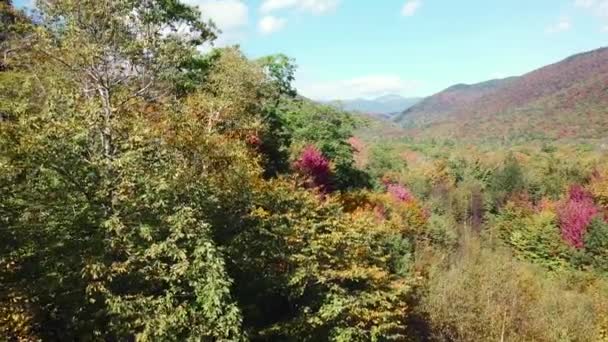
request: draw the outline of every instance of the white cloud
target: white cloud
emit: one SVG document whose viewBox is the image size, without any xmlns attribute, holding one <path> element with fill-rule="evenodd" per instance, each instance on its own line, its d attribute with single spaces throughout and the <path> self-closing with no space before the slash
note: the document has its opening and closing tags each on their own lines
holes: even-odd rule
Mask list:
<svg viewBox="0 0 608 342">
<path fill-rule="evenodd" d="M 402 9 L 402 15 L 405 16 L 413 16 L 418 10 L 422 5 L 422 1 L 420 0 L 408 0 L 404 5 Z"/>
<path fill-rule="evenodd" d="M 275 11 L 291 9 L 296 9 L 313 13 L 314 14 L 324 14 L 333 11 L 338 7 L 340 0 L 264 0 L 260 7 L 260 11 L 263 13 L 270 13 Z"/>
<path fill-rule="evenodd" d="M 264 13 L 269 13 L 273 11 L 289 8 L 294 7 L 298 4 L 298 0 L 265 0 L 262 4 L 260 8 L 260 11 Z"/>
<path fill-rule="evenodd" d="M 604 19 L 608 19 L 608 0 L 604 0 L 597 4 L 597 14 L 604 18 Z"/>
<path fill-rule="evenodd" d="M 608 0 L 575 0 L 575 6 L 578 7 L 591 10 L 593 14 L 597 15 L 604 18 L 608 19 Z"/>
<path fill-rule="evenodd" d="M 286 25 L 287 21 L 286 19 L 273 16 L 269 15 L 264 17 L 259 21 L 258 26 L 259 31 L 264 34 L 270 34 L 278 31 L 282 29 Z"/>
<path fill-rule="evenodd" d="M 546 32 L 552 34 L 564 32 L 569 30 L 572 28 L 572 24 L 569 18 L 561 18 L 558 22 L 548 27 L 547 26 Z"/>
<path fill-rule="evenodd" d="M 575 5 L 576 7 L 589 8 L 593 7 L 596 3 L 596 0 L 575 0 Z"/>
<path fill-rule="evenodd" d="M 243 1 L 239 0 L 186 0 L 183 2 L 193 5 L 199 6 L 204 19 L 211 20 L 223 31 L 228 31 L 241 28 L 247 25 L 248 21 L 248 7 Z"/>
<path fill-rule="evenodd" d="M 321 14 L 333 11 L 338 7 L 340 0 L 303 0 L 301 7 L 303 10 L 307 10 L 313 13 L 317 14 Z"/>
<path fill-rule="evenodd" d="M 574 6 L 580 8 L 591 10 L 593 14 L 597 15 L 601 17 L 608 18 L 608 0 L 574 0 Z"/>
<path fill-rule="evenodd" d="M 602 31 L 605 31 L 608 26 L 608 0 L 575 0 L 574 3 L 575 7 L 578 7 L 587 10 L 591 14 L 597 17 L 599 17 L 602 22 L 603 28 L 602 26 Z"/>
<path fill-rule="evenodd" d="M 392 94 L 406 95 L 419 87 L 419 82 L 405 80 L 398 76 L 392 75 L 369 75 L 366 76 L 343 80 L 339 80 L 323 82 L 314 82 L 302 84 L 298 84 L 297 87 L 300 93 L 305 96 L 317 100 L 341 100 L 359 98 L 373 98 L 385 95 Z"/>
<path fill-rule="evenodd" d="M 220 47 L 236 44 L 244 39 L 246 34 L 246 30 L 249 20 L 249 7 L 241 0 L 182 0 L 187 4 L 200 7 L 203 19 L 208 20 L 212 20 L 221 31 L 218 38 L 214 43 L 215 46 Z M 201 48 L 204 51 L 210 49 L 208 45 Z"/>
</svg>

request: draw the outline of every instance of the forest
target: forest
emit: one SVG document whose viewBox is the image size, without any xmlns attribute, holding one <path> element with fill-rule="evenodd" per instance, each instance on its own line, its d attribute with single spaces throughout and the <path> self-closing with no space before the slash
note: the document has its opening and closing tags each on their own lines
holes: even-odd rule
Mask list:
<svg viewBox="0 0 608 342">
<path fill-rule="evenodd" d="M 320 104 L 299 95 L 294 87 L 296 61 L 283 53 L 250 60 L 238 47 L 199 49 L 222 35 L 212 22 L 202 20 L 200 10 L 175 0 L 41 0 L 33 13 L 18 9 L 8 0 L 0 0 L 0 341 L 608 341 L 608 148 L 581 140 L 519 139 L 479 143 L 463 139 L 411 136 L 391 123 Z"/>
</svg>

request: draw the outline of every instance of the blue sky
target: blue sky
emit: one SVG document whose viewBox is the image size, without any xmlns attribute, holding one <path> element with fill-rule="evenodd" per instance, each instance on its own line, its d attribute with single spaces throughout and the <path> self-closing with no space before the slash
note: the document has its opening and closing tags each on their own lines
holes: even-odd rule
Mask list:
<svg viewBox="0 0 608 342">
<path fill-rule="evenodd" d="M 217 44 L 221 46 L 238 43 L 251 58 L 279 52 L 295 58 L 299 67 L 296 85 L 302 94 L 317 99 L 344 99 L 358 97 L 368 98 L 393 93 L 408 96 L 427 96 L 456 83 L 472 83 L 500 77 L 522 74 L 550 63 L 556 62 L 573 54 L 608 45 L 608 0 L 374 0 L 183 0 L 201 7 L 206 18 L 213 19 L 224 32 Z"/>
</svg>

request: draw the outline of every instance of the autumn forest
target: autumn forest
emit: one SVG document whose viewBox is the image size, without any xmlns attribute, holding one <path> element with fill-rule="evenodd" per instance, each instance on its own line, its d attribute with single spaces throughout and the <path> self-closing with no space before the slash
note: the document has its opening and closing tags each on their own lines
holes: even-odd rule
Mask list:
<svg viewBox="0 0 608 342">
<path fill-rule="evenodd" d="M 296 61 L 283 53 L 251 59 L 237 46 L 199 49 L 222 35 L 212 22 L 201 19 L 200 9 L 172 0 L 38 0 L 35 11 L 25 12 L 7 0 L 0 0 L 0 340 L 13 341 L 608 341 L 608 147 L 604 136 L 608 125 L 608 51 L 599 49 L 514 79 L 489 84 L 454 87 L 427 99 L 391 119 L 351 112 L 303 97 L 295 89 Z"/>
</svg>

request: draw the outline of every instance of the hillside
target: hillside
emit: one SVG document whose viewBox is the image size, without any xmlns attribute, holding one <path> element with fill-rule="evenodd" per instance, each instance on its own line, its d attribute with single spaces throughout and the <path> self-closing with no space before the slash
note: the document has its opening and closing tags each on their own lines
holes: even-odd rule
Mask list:
<svg viewBox="0 0 608 342">
<path fill-rule="evenodd" d="M 421 98 L 408 98 L 397 95 L 387 95 L 372 99 L 364 99 L 362 98 L 346 100 L 339 100 L 331 101 L 330 104 L 348 111 L 369 114 L 373 114 L 389 118 L 415 105 L 420 102 Z"/>
<path fill-rule="evenodd" d="M 484 96 L 492 93 L 518 78 L 513 77 L 509 78 L 492 80 L 476 84 L 458 84 L 450 87 L 440 92 L 421 101 L 417 104 L 403 111 L 395 120 L 399 122 L 414 122 L 418 124 L 435 121 L 449 115 L 452 112 L 456 110 L 464 110 L 471 105 Z"/>
<path fill-rule="evenodd" d="M 562 61 L 539 69 L 519 77 L 467 86 L 461 85 L 452 87 L 428 98 L 419 104 L 405 111 L 398 117 L 398 121 L 417 135 L 438 137 L 497 139 L 502 141 L 540 139 L 600 139 L 608 126 L 607 110 L 608 106 L 608 47 L 570 57 Z"/>
</svg>

